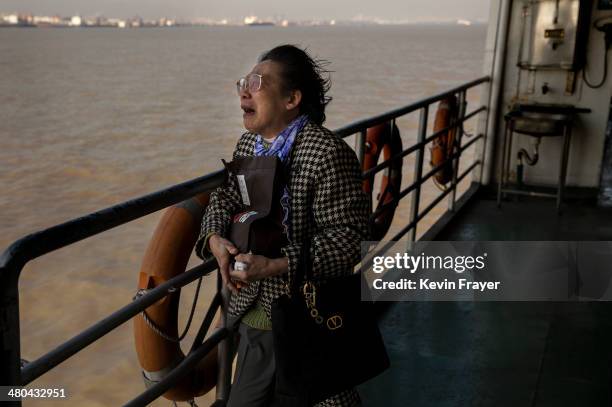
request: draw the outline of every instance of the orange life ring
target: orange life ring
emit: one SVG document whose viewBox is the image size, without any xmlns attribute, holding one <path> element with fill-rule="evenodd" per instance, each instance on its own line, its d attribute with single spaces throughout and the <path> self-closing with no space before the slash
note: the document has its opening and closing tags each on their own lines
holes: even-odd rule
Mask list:
<svg viewBox="0 0 612 407">
<path fill-rule="evenodd" d="M 456 132 L 456 127 L 444 132 L 438 136 L 432 141 L 430 165 L 434 168 L 441 164 L 453 154 Z M 458 108 L 457 101 L 455 96 L 449 96 L 439 102 L 438 108 L 436 112 L 433 131 L 435 133 L 445 128 L 450 126 L 457 116 Z M 434 176 L 434 181 L 439 185 L 443 186 L 453 179 L 453 169 L 452 160 L 444 165 Z"/>
<path fill-rule="evenodd" d="M 163 215 L 150 241 L 142 263 L 138 284 L 139 292 L 156 287 L 175 276 L 184 272 L 200 231 L 200 225 L 204 210 L 209 201 L 209 193 L 197 196 L 167 209 Z M 146 316 L 151 320 L 147 322 L 141 313 L 134 318 L 135 345 L 145 381 L 147 385 L 160 381 L 166 375 L 185 357 L 178 342 L 167 339 L 155 331 L 150 322 L 153 321 L 155 327 L 168 337 L 178 337 L 177 325 L 180 290 L 176 290 L 146 309 Z M 217 355 L 216 350 L 207 355 L 192 373 L 164 394 L 165 398 L 175 401 L 185 401 L 204 394 L 216 385 Z"/>
<path fill-rule="evenodd" d="M 376 198 L 377 203 L 375 212 L 382 208 L 381 212 L 371 221 L 371 236 L 372 240 L 381 240 L 390 228 L 394 215 L 398 203 L 393 198 L 398 196 L 401 187 L 402 169 L 402 159 L 400 158 L 392 162 L 383 172 L 381 184 L 379 192 Z M 363 171 L 367 171 L 377 165 L 379 158 L 382 152 L 384 161 L 388 160 L 402 152 L 402 143 L 399 130 L 394 124 L 392 129 L 391 124 L 388 122 L 367 129 L 365 152 L 362 167 Z M 363 180 L 363 191 L 371 195 L 373 188 L 373 177 Z"/>
</svg>

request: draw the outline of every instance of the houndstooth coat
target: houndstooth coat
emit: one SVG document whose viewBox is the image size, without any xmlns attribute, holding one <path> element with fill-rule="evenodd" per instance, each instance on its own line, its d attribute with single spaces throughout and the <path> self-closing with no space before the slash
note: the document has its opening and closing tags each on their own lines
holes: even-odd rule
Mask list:
<svg viewBox="0 0 612 407">
<path fill-rule="evenodd" d="M 351 274 L 360 258 L 360 242 L 368 239 L 368 220 L 371 204 L 362 190 L 361 168 L 354 152 L 344 141 L 327 129 L 309 122 L 295 139 L 290 158 L 289 193 L 290 197 L 289 244 L 280 251 L 288 258 L 289 269 L 287 275 L 276 276 L 249 283 L 230 298 L 229 313 L 234 316 L 242 316 L 254 305 L 255 301 L 259 301 L 270 319 L 271 302 L 286 291 L 285 279 L 290 281 L 295 274 L 302 241 L 307 236 L 311 237 L 312 274 L 315 279 L 324 279 Z M 196 245 L 196 253 L 202 258 L 210 256 L 203 244 L 204 238 L 213 232 L 225 237 L 232 216 L 242 210 L 242 201 L 234 177 L 230 177 L 229 182 L 212 193 L 203 219 L 200 237 Z M 257 135 L 247 132 L 242 135 L 234 151 L 233 158 L 252 156 Z M 360 401 L 356 391 L 348 390 L 317 405 L 320 406 L 352 406 Z"/>
</svg>

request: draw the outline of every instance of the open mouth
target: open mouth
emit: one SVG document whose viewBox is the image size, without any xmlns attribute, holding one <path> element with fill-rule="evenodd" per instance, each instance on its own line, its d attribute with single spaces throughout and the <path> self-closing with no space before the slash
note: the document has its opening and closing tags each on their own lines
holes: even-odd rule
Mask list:
<svg viewBox="0 0 612 407">
<path fill-rule="evenodd" d="M 253 115 L 255 112 L 255 110 L 251 108 L 244 106 L 243 105 L 242 110 L 243 110 L 245 115 Z"/>
</svg>

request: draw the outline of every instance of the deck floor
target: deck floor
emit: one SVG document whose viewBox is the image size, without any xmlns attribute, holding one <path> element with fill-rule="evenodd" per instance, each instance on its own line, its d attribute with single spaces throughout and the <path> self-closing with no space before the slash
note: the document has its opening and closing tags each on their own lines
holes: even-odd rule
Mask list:
<svg viewBox="0 0 612 407">
<path fill-rule="evenodd" d="M 381 327 L 392 362 L 392 368 L 360 388 L 365 406 L 541 406 L 612 406 L 612 304 L 601 302 L 571 302 L 473 303 L 469 302 L 435 303 L 402 302 L 393 304 L 381 318 Z M 554 200 L 523 198 L 519 201 L 506 201 L 499 210 L 494 200 L 479 193 L 440 233 L 437 240 L 612 240 L 612 210 L 598 208 L 589 200 L 577 200 L 566 204 L 561 215 L 556 214 Z"/>
</svg>

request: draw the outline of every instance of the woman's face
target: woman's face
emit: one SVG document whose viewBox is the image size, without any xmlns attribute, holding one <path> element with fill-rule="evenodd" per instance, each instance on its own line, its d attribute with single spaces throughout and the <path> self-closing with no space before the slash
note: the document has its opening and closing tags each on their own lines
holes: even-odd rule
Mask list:
<svg viewBox="0 0 612 407">
<path fill-rule="evenodd" d="M 259 134 L 266 138 L 273 138 L 279 133 L 294 119 L 298 116 L 299 111 L 298 106 L 301 99 L 300 91 L 285 92 L 282 86 L 281 65 L 275 61 L 266 60 L 254 66 L 250 73 L 261 75 L 261 88 L 256 91 L 251 91 L 247 88 L 239 90 L 240 105 L 243 112 L 243 120 L 244 126 L 248 131 Z"/>
</svg>

